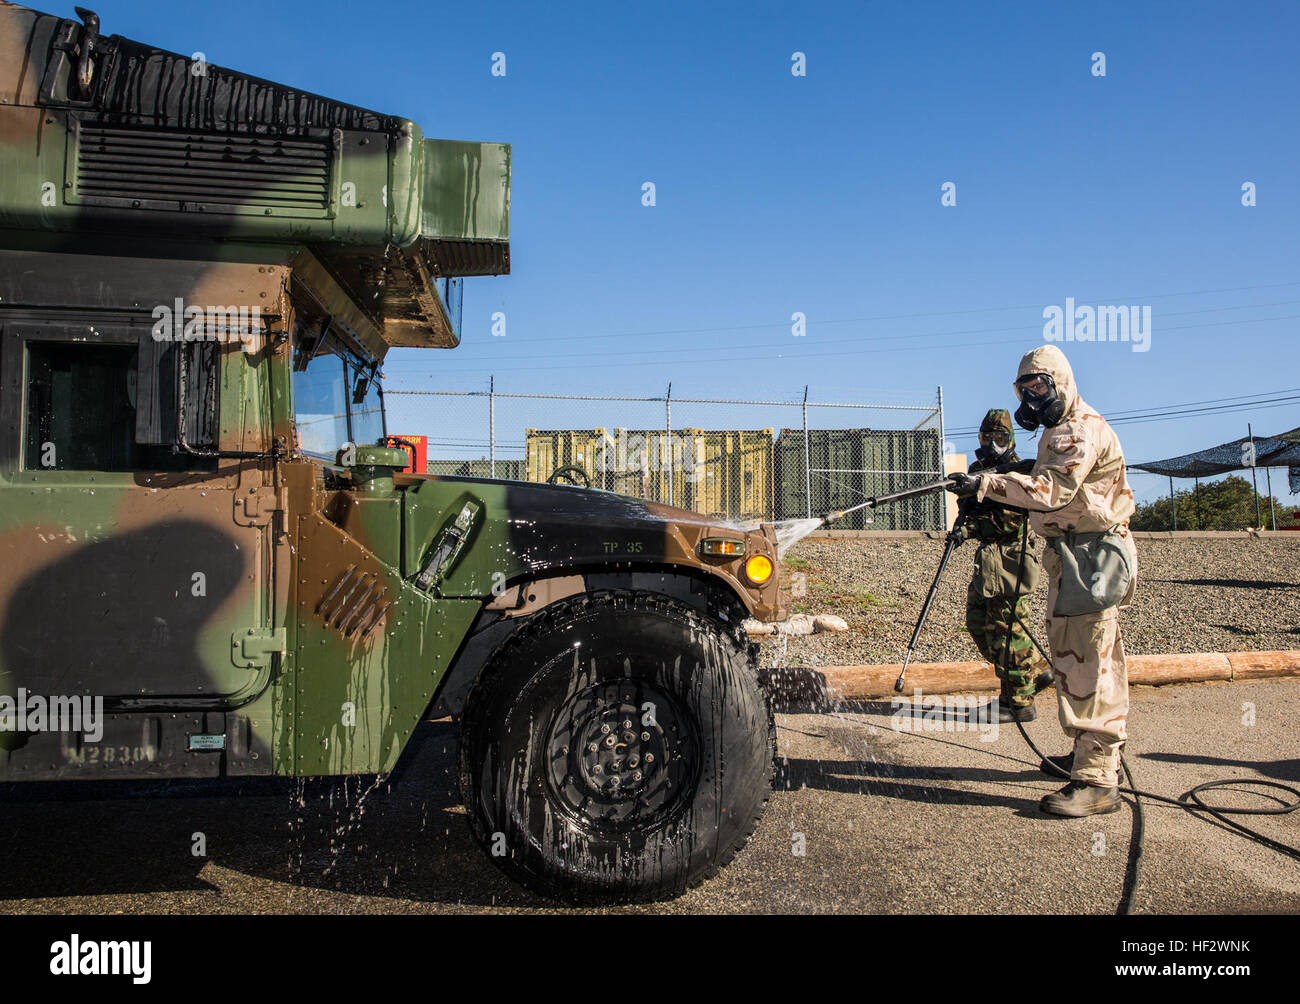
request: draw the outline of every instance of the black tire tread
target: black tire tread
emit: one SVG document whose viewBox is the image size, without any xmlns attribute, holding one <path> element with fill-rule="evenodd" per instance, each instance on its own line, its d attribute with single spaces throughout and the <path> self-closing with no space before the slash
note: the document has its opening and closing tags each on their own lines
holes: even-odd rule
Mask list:
<svg viewBox="0 0 1300 1004">
<path fill-rule="evenodd" d="M 682 617 L 698 630 L 714 632 L 730 639 L 744 654 L 763 698 L 767 712 L 769 757 L 763 799 L 740 838 L 681 889 L 667 893 L 629 897 L 622 902 L 645 902 L 675 898 L 715 877 L 750 841 L 769 803 L 776 779 L 777 732 L 769 692 L 757 672 L 758 645 L 752 642 L 743 628 L 740 617 L 732 616 L 729 623 L 709 616 L 677 600 L 655 592 L 643 590 L 602 590 L 571 597 L 550 605 L 523 624 L 497 649 L 475 682 L 466 700 L 457 758 L 459 789 L 475 838 L 486 847 L 490 836 L 484 829 L 473 804 L 473 781 L 466 737 L 479 727 L 484 709 L 481 696 L 491 692 L 494 680 L 509 666 L 516 650 L 535 638 L 561 626 L 582 611 L 597 605 Z M 582 902 L 584 898 L 534 877 L 533 887 L 556 899 Z M 517 880 L 502 859 L 492 858 L 493 863 Z"/>
</svg>

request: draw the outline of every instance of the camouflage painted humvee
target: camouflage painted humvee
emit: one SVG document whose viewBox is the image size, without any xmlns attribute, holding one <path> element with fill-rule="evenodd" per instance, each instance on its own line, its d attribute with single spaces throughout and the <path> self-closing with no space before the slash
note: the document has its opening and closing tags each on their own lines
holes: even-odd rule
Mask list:
<svg viewBox="0 0 1300 1004">
<path fill-rule="evenodd" d="M 509 146 L 426 139 L 417 125 L 109 35 L 89 10 L 70 20 L 3 3 L 0 22 L 0 781 L 339 775 L 392 771 L 421 719 L 448 714 L 461 718 L 460 784 L 475 832 L 512 875 L 546 892 L 572 898 L 627 899 L 673 895 L 723 866 L 752 832 L 774 779 L 774 728 L 741 619 L 780 617 L 773 533 L 715 525 L 695 513 L 583 488 L 402 473 L 407 456 L 386 438 L 380 367 L 390 347 L 455 347 L 462 277 L 508 273 Z"/>
</svg>

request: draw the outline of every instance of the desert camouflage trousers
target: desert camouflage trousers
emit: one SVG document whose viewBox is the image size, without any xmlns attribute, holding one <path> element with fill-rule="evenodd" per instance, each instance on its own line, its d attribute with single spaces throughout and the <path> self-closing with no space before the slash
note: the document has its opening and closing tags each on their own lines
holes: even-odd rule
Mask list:
<svg viewBox="0 0 1300 1004">
<path fill-rule="evenodd" d="M 1020 622 L 1028 623 L 1030 597 L 1026 595 L 983 596 L 973 581 L 968 588 L 966 611 L 966 627 L 984 659 L 993 665 L 998 678 L 1003 682 L 1003 697 L 1018 705 L 1027 705 L 1033 703 L 1035 678 L 1049 669 L 1047 662 L 1037 650 Z"/>
<path fill-rule="evenodd" d="M 1060 558 L 1050 546 L 1044 555 L 1044 570 L 1049 579 L 1047 635 L 1056 674 L 1059 721 L 1066 735 L 1074 740 L 1072 779 L 1105 786 L 1118 785 L 1119 751 L 1126 739 L 1126 723 L 1129 707 L 1126 661 L 1116 606 L 1094 614 L 1065 617 L 1052 616 L 1061 576 Z"/>
</svg>

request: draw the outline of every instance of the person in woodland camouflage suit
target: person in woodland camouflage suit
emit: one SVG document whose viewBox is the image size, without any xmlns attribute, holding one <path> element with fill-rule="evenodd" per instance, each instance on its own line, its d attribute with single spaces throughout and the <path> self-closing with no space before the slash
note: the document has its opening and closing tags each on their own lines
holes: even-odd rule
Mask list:
<svg viewBox="0 0 1300 1004">
<path fill-rule="evenodd" d="M 959 532 L 962 538 L 979 541 L 974 573 L 967 592 L 966 626 L 983 658 L 992 664 L 1002 685 L 998 711 L 1001 722 L 1029 721 L 1037 717 L 1033 702 L 1038 677 L 1050 669 L 1021 624 L 1028 619 L 1030 596 L 1040 576 L 1041 564 L 1025 513 L 990 502 L 962 501 L 967 513 Z M 1004 464 L 1018 462 L 1011 416 L 1006 409 L 990 409 L 981 423 L 979 435 L 980 448 L 969 473 L 975 474 Z M 1024 566 L 1021 570 L 1022 544 Z"/>
</svg>

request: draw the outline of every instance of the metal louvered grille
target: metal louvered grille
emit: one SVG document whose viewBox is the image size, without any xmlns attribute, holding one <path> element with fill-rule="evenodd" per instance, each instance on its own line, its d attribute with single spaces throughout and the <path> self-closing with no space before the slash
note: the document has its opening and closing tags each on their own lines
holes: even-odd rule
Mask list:
<svg viewBox="0 0 1300 1004">
<path fill-rule="evenodd" d="M 296 215 L 323 215 L 330 207 L 331 143 L 327 140 L 240 135 L 218 135 L 195 132 L 168 132 L 82 123 L 79 129 L 75 184 L 79 201 L 129 205 L 136 208 L 253 211 L 277 210 Z"/>
<path fill-rule="evenodd" d="M 328 625 L 348 639 L 359 632 L 362 638 L 367 637 L 393 604 L 386 589 L 379 581 L 378 575 L 359 571 L 355 565 L 350 566 L 331 583 L 314 611 Z"/>
</svg>

